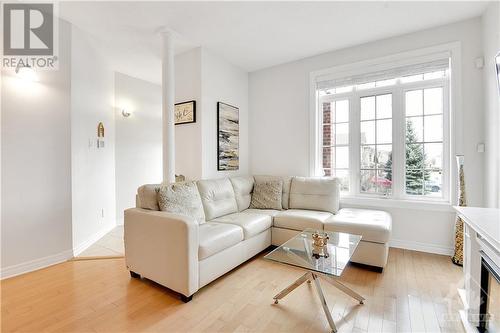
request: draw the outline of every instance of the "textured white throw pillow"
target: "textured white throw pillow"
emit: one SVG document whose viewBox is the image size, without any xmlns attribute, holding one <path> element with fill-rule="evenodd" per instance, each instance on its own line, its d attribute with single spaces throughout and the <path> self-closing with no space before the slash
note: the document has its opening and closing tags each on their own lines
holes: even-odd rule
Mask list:
<svg viewBox="0 0 500 333">
<path fill-rule="evenodd" d="M 205 223 L 205 216 L 203 207 L 198 189 L 194 182 L 182 182 L 180 183 L 174 183 L 166 185 L 162 185 L 157 192 L 158 203 L 161 211 L 189 216 L 197 220 L 199 224 Z"/>
<path fill-rule="evenodd" d="M 282 208 L 284 209 L 288 209 L 289 207 L 289 197 L 291 182 L 292 177 L 290 176 L 281 176 L 261 175 L 256 175 L 254 176 L 255 182 L 261 182 L 269 180 L 282 180 L 283 182 L 282 197 Z"/>
<path fill-rule="evenodd" d="M 264 181 L 257 181 L 255 182 L 251 200 L 250 208 L 263 209 L 269 209 L 282 210 L 282 198 L 283 180 L 266 180 Z"/>
</svg>

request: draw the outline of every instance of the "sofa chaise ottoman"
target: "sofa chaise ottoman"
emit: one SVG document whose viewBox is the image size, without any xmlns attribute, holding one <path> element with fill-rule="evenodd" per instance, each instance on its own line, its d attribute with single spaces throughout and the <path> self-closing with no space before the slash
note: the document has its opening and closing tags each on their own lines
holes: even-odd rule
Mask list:
<svg viewBox="0 0 500 333">
<path fill-rule="evenodd" d="M 139 188 L 136 199 L 136 207 L 125 211 L 124 235 L 126 264 L 133 277 L 143 276 L 179 293 L 183 301 L 189 301 L 196 291 L 266 249 L 272 245 L 280 245 L 306 228 L 321 230 L 345 232 L 362 235 L 362 240 L 351 261 L 374 267 L 381 272 L 387 261 L 388 246 L 391 230 L 391 216 L 383 211 L 346 208 L 339 209 L 339 184 L 336 178 L 281 177 L 277 176 L 249 176 L 196 181 L 206 221 L 201 223 L 189 216 L 160 211 L 157 195 L 160 184 L 144 185 Z M 250 208 L 255 183 L 278 179 L 282 185 L 280 209 L 262 209 Z"/>
</svg>

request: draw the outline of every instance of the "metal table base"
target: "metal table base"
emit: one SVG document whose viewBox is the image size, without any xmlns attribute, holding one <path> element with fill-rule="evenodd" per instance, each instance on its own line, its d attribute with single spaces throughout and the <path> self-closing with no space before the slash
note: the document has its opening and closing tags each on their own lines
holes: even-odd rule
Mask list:
<svg viewBox="0 0 500 333">
<path fill-rule="evenodd" d="M 319 281 L 320 276 L 326 281 L 341 291 L 355 299 L 361 304 L 364 304 L 364 298 L 360 295 L 351 289 L 339 282 L 335 279 L 329 276 L 322 274 L 318 275 L 319 273 L 311 271 L 308 271 L 294 282 L 283 290 L 273 297 L 275 304 L 278 304 L 279 300 L 282 299 L 291 292 L 305 282 L 311 283 L 311 279 L 315 284 L 317 294 L 321 302 L 323 309 L 333 333 L 337 333 L 337 330 L 329 309 L 325 299 L 324 294 Z"/>
</svg>

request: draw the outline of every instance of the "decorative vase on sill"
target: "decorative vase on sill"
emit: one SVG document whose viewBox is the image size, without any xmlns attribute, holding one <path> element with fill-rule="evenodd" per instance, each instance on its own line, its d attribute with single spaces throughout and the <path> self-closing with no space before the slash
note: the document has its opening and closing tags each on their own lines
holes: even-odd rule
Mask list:
<svg viewBox="0 0 500 333">
<path fill-rule="evenodd" d="M 461 218 L 457 215 L 455 226 L 455 239 L 454 254 L 452 258 L 452 262 L 457 265 L 463 266 L 463 222 Z M 458 206 L 466 206 L 465 176 L 464 173 L 464 155 L 457 155 L 456 158 L 457 162 L 458 174 Z"/>
</svg>

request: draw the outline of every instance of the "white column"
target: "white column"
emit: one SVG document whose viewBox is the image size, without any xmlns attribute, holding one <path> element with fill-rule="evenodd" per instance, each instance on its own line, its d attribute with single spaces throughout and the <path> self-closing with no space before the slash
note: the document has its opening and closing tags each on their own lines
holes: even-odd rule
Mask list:
<svg viewBox="0 0 500 333">
<path fill-rule="evenodd" d="M 174 51 L 174 39 L 173 32 L 166 30 L 162 30 L 160 33 L 162 40 L 162 142 L 163 164 L 163 182 L 168 183 L 175 182 L 175 136 L 174 115 L 175 93 L 175 81 L 174 70 L 175 66 Z"/>
</svg>

